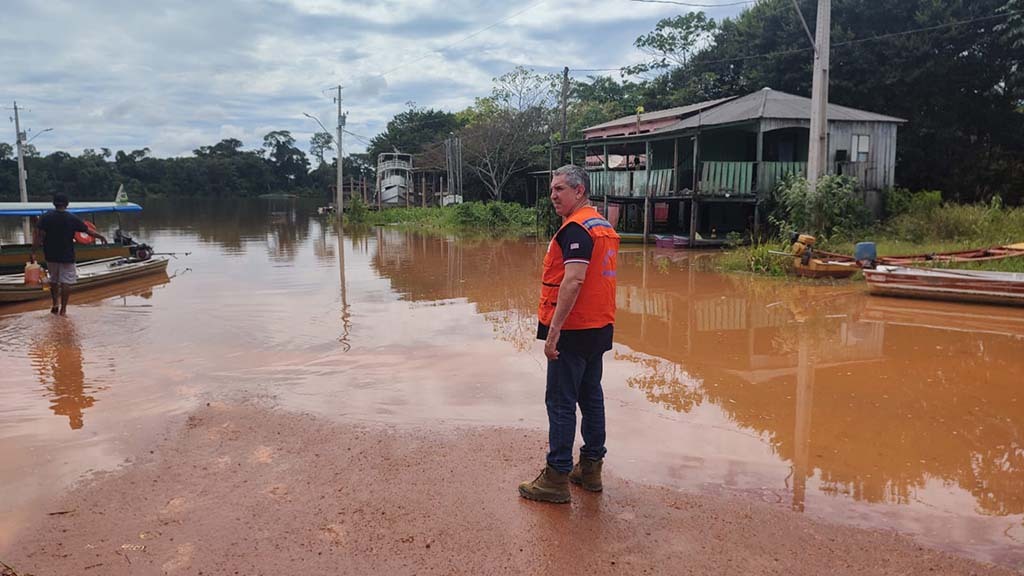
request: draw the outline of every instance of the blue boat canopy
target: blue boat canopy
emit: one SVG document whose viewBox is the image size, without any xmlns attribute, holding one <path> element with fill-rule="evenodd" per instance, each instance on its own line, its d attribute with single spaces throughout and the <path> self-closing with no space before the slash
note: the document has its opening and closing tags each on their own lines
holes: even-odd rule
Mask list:
<svg viewBox="0 0 1024 576">
<path fill-rule="evenodd" d="M 68 212 L 79 214 L 111 212 L 138 212 L 143 209 L 140 205 L 129 202 L 72 202 L 67 209 Z M 20 217 L 39 216 L 55 208 L 50 202 L 0 202 L 0 216 L 11 216 Z"/>
</svg>

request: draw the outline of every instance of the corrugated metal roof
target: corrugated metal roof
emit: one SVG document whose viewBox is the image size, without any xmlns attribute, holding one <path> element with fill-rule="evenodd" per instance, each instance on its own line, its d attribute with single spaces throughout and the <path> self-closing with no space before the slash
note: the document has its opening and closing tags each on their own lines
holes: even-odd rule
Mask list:
<svg viewBox="0 0 1024 576">
<path fill-rule="evenodd" d="M 727 97 L 698 103 L 680 107 L 671 108 L 663 110 L 640 114 L 640 123 L 662 119 L 688 115 L 706 109 L 710 108 L 727 101 L 735 99 L 737 97 Z M 626 116 L 600 124 L 585 128 L 584 133 L 595 130 L 622 125 L 630 125 L 635 124 L 637 120 L 636 115 Z"/>
<path fill-rule="evenodd" d="M 757 92 L 733 100 L 656 131 L 665 132 L 715 125 L 726 124 L 761 118 L 810 120 L 811 99 L 765 88 Z M 903 119 L 832 104 L 828 104 L 828 121 L 878 122 L 904 123 Z"/>
</svg>

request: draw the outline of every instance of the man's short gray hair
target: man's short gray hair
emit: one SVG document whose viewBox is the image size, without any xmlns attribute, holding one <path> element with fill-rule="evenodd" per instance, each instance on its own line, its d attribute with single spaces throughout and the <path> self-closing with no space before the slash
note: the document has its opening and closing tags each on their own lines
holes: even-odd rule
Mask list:
<svg viewBox="0 0 1024 576">
<path fill-rule="evenodd" d="M 591 190 L 589 173 L 583 168 L 579 166 L 570 164 L 561 167 L 553 171 L 552 178 L 556 176 L 564 176 L 567 184 L 574 188 L 581 185 L 584 187 L 584 195 L 589 196 Z"/>
</svg>

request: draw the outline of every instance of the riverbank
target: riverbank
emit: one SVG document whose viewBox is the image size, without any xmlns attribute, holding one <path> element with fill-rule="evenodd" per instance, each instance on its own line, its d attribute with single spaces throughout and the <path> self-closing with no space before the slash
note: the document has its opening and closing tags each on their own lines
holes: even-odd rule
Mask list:
<svg viewBox="0 0 1024 576">
<path fill-rule="evenodd" d="M 922 198 L 932 200 L 914 204 L 896 217 L 865 230 L 849 232 L 830 238 L 819 238 L 818 249 L 835 253 L 852 255 L 857 241 L 875 242 L 878 256 L 942 253 L 986 248 L 1024 242 L 1024 208 L 1005 208 L 997 203 L 972 205 L 941 204 L 941 197 L 934 197 L 924 194 Z M 726 251 L 715 265 L 718 270 L 724 272 L 748 272 L 771 276 L 786 276 L 789 272 L 790 259 L 772 252 L 785 252 L 789 250 L 789 243 L 778 238 Z M 985 262 L 936 264 L 937 266 L 1011 272 L 1024 272 L 1024 257 Z"/>
<path fill-rule="evenodd" d="M 609 459 L 603 495 L 574 490 L 571 506 L 541 505 L 518 498 L 516 484 L 535 475 L 544 456 L 545 434 L 538 430 L 461 428 L 444 430 L 364 424 L 339 424 L 250 403 L 211 404 L 194 411 L 185 423 L 122 469 L 93 478 L 41 511 L 0 558 L 21 574 L 140 573 L 189 574 L 271 573 L 276 574 L 517 574 L 556 573 L 625 574 L 915 574 L 920 573 L 1006 575 L 1014 572 L 927 549 L 892 533 L 825 524 L 777 505 L 730 493 L 677 491 L 630 482 L 627 457 Z"/>
</svg>

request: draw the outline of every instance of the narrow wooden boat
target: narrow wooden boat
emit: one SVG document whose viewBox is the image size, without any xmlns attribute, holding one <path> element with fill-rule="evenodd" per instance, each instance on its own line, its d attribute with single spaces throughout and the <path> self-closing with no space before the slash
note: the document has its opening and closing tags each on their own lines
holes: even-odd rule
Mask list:
<svg viewBox="0 0 1024 576">
<path fill-rule="evenodd" d="M 832 278 L 839 279 L 848 278 L 861 269 L 853 258 L 846 256 L 819 251 L 814 248 L 816 240 L 813 236 L 802 234 L 791 234 L 792 245 L 789 253 L 779 253 L 792 256 L 792 270 L 796 275 L 811 278 Z"/>
<path fill-rule="evenodd" d="M 882 265 L 872 269 L 865 269 L 864 274 L 872 294 L 880 295 L 980 303 L 1024 306 L 1024 273 L 1018 273 L 951 269 L 925 269 L 886 265 Z"/>
<path fill-rule="evenodd" d="M 76 244 L 75 254 L 77 262 L 82 262 L 121 257 L 135 257 L 145 260 L 153 249 L 145 244 L 138 243 L 129 236 L 124 234 L 118 229 L 114 234 L 110 243 Z M 114 202 L 72 202 L 67 211 L 80 216 L 89 214 L 138 212 L 143 209 L 137 204 L 129 202 L 121 186 Z M 32 244 L 24 243 L 17 244 L 0 244 L 0 273 L 8 274 L 22 270 L 32 254 Z M 45 202 L 0 202 L 0 217 L 38 217 L 53 209 L 53 204 Z M 43 249 L 38 249 L 35 255 L 38 263 L 45 263 Z"/>
<path fill-rule="evenodd" d="M 811 278 L 832 278 L 839 279 L 848 278 L 860 270 L 859 266 L 851 260 L 836 260 L 829 258 L 811 258 L 805 263 L 803 258 L 799 257 L 793 257 L 793 270 L 799 276 Z"/>
<path fill-rule="evenodd" d="M 130 244 L 124 244 L 119 242 L 86 244 L 78 244 L 75 248 L 75 255 L 76 261 L 81 263 L 112 258 L 132 256 L 133 248 L 137 245 L 130 241 Z M 0 246 L 0 273 L 12 273 L 22 269 L 29 260 L 33 248 L 28 244 L 9 244 Z M 41 264 L 45 263 L 44 251 L 40 248 L 35 251 L 35 259 Z"/>
<path fill-rule="evenodd" d="M 986 248 L 940 253 L 894 256 L 885 256 L 877 258 L 879 263 L 888 265 L 905 266 L 930 262 L 974 262 L 998 260 L 1015 257 L 1024 256 L 1024 243 L 1015 244 Z"/>
<path fill-rule="evenodd" d="M 78 279 L 73 290 L 78 291 L 128 280 L 155 273 L 166 273 L 169 258 L 162 256 L 156 256 L 143 260 L 132 258 L 111 258 L 77 265 Z M 49 297 L 48 284 L 36 285 L 25 285 L 24 274 L 0 275 L 0 303 L 20 302 Z"/>
</svg>

